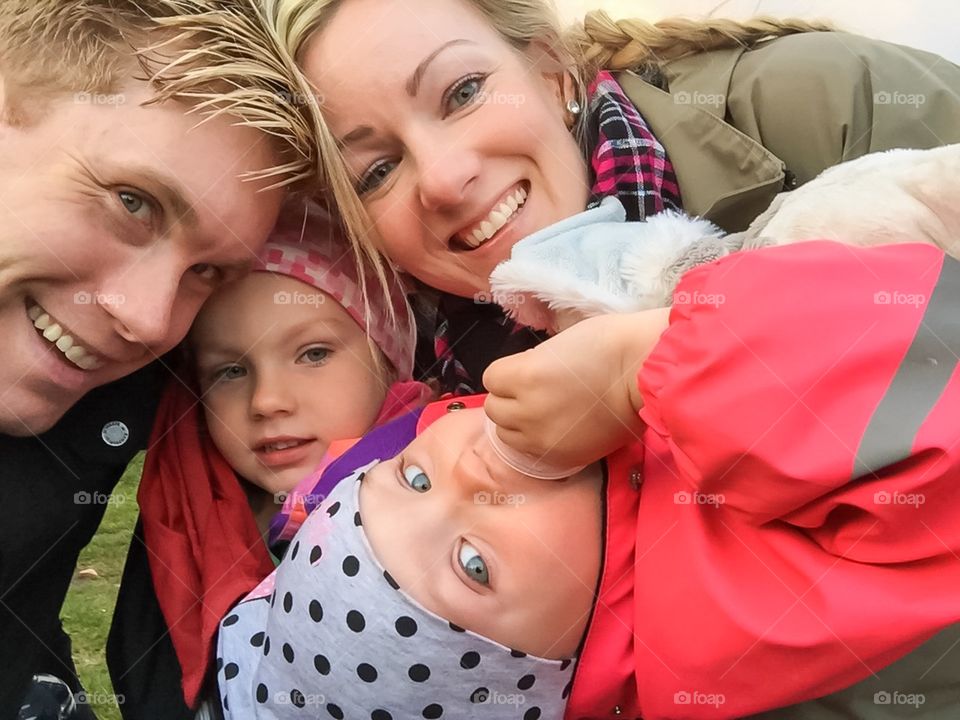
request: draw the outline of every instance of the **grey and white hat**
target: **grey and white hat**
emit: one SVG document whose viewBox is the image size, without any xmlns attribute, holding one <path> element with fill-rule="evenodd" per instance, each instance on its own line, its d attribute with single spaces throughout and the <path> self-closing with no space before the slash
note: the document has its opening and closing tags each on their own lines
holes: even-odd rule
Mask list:
<svg viewBox="0 0 960 720">
<path fill-rule="evenodd" d="M 363 475 L 374 463 L 357 470 L 340 482 L 324 503 L 306 519 L 279 568 L 235 608 L 221 623 L 218 645 L 218 682 L 226 718 L 332 718 L 336 720 L 405 720 L 409 718 L 555 720 L 562 717 L 574 668 L 573 660 L 549 660 L 527 655 L 461 628 L 428 611 L 407 595 L 377 561 L 363 531 L 358 497 Z"/>
</svg>

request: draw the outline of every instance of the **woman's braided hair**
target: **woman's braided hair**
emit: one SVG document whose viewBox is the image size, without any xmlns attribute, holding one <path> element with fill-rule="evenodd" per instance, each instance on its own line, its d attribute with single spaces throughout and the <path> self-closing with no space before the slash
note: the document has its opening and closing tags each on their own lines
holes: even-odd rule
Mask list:
<svg viewBox="0 0 960 720">
<path fill-rule="evenodd" d="M 638 19 L 613 20 L 605 11 L 592 11 L 580 22 L 565 30 L 550 0 L 463 0 L 483 15 L 504 39 L 519 51 L 525 51 L 535 42 L 544 47 L 574 76 L 581 106 L 585 106 L 587 82 L 601 70 L 657 70 L 662 62 L 705 51 L 730 47 L 752 47 L 763 41 L 785 35 L 834 29 L 829 24 L 792 19 L 757 18 L 743 22 L 723 19 L 692 20 L 675 18 L 652 23 Z M 324 192 L 337 211 L 359 260 L 372 263 L 377 275 L 383 277 L 384 265 L 372 237 L 373 226 L 356 191 L 340 151 L 321 114 L 317 113 L 319 125 L 315 133 L 319 145 L 320 177 Z M 266 19 L 289 55 L 301 64 L 310 39 L 329 22 L 344 0 L 263 0 Z M 574 132 L 582 139 L 583 120 Z"/>
</svg>

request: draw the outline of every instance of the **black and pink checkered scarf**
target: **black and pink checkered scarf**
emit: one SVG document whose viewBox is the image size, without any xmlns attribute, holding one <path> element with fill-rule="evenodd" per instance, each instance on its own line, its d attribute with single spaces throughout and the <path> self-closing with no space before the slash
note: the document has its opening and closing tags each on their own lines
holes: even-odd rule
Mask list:
<svg viewBox="0 0 960 720">
<path fill-rule="evenodd" d="M 603 70 L 590 85 L 586 124 L 587 134 L 590 139 L 591 194 L 588 208 L 598 205 L 604 197 L 617 196 L 625 207 L 628 221 L 641 221 L 666 209 L 682 210 L 680 191 L 675 173 L 665 150 L 612 74 Z M 440 374 L 441 390 L 455 394 L 470 394 L 481 388 L 480 377 L 472 377 L 457 359 L 453 350 L 455 343 L 449 324 L 443 316 L 441 303 L 434 336 L 434 352 Z M 502 323 L 511 324 L 510 320 L 503 318 Z"/>
</svg>

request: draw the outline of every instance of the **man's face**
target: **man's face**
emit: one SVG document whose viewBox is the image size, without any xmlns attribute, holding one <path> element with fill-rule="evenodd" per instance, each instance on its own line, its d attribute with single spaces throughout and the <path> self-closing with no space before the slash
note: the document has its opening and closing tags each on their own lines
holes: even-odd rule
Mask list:
<svg viewBox="0 0 960 720">
<path fill-rule="evenodd" d="M 242 273 L 267 236 L 278 214 L 282 191 L 259 192 L 264 183 L 240 181 L 239 176 L 277 163 L 268 138 L 253 129 L 233 126 L 230 118 L 219 117 L 194 128 L 201 118 L 175 103 L 140 107 L 151 96 L 145 83 L 132 83 L 118 95 L 69 95 L 50 101 L 42 114 L 21 127 L 0 123 L 0 326 L 5 339 L 0 349 L 0 433 L 22 435 L 48 430 L 87 391 L 137 370 L 181 341 L 203 301 L 220 282 Z"/>
</svg>

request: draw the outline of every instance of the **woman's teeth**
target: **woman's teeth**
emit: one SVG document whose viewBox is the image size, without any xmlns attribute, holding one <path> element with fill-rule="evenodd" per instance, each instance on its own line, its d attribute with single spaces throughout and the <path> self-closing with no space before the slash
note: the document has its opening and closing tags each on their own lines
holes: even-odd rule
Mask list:
<svg viewBox="0 0 960 720">
<path fill-rule="evenodd" d="M 82 346 L 76 343 L 72 336 L 66 334 L 62 326 L 56 322 L 38 305 L 32 305 L 28 310 L 28 315 L 36 328 L 41 332 L 42 336 L 61 352 L 71 363 L 84 370 L 94 370 L 102 367 L 102 362 Z"/>
<path fill-rule="evenodd" d="M 518 211 L 524 205 L 527 198 L 527 190 L 519 188 L 510 195 L 493 210 L 486 219 L 470 231 L 461 234 L 461 238 L 472 248 L 477 248 L 496 234 Z"/>
</svg>

